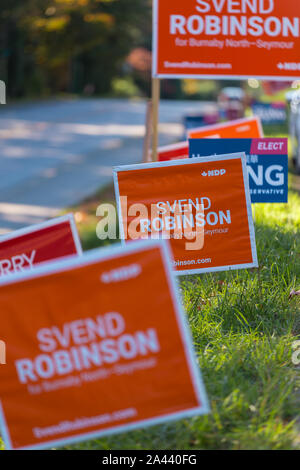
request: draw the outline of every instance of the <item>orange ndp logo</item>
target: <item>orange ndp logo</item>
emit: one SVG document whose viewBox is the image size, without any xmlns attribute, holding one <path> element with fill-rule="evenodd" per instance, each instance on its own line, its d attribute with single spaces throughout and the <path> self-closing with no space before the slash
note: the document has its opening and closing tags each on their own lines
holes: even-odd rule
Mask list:
<svg viewBox="0 0 300 470">
<path fill-rule="evenodd" d="M 234 155 L 202 158 L 197 161 L 191 159 L 135 165 L 114 168 L 114 179 L 119 213 L 120 231 L 124 239 L 130 240 L 132 224 L 138 238 L 170 238 L 174 257 L 174 268 L 178 274 L 191 274 L 257 266 L 257 259 L 246 163 L 244 153 Z"/>
<path fill-rule="evenodd" d="M 209 126 L 192 129 L 188 131 L 188 136 L 190 139 L 197 138 L 261 138 L 264 136 L 261 122 L 260 118 L 255 116 L 255 117 L 239 119 Z"/>
<path fill-rule="evenodd" d="M 240 78 L 276 78 L 293 79 L 300 76 L 300 61 L 299 57 L 300 43 L 299 3 L 294 0 L 188 0 L 154 0 L 153 31 L 154 56 L 153 61 L 153 75 L 157 77 L 178 77 L 186 78 L 191 77 Z"/>
<path fill-rule="evenodd" d="M 166 242 L 137 242 L 128 247 L 92 251 L 80 258 L 67 259 L 38 267 L 34 270 L 5 277 L 0 283 L 1 332 L 7 341 L 8 364 L 0 370 L 1 423 L 5 423 L 2 429 L 7 449 L 42 448 L 95 437 L 110 432 L 118 432 L 182 417 L 209 412 L 206 396 L 194 355 L 169 264 L 169 252 Z"/>
</svg>

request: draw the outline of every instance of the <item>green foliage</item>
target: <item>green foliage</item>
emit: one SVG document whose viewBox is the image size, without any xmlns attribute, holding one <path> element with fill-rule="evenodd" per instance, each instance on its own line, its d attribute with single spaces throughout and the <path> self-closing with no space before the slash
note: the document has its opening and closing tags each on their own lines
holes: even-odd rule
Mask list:
<svg viewBox="0 0 300 470">
<path fill-rule="evenodd" d="M 184 94 L 188 99 L 207 100 L 216 100 L 219 92 L 221 88 L 220 83 L 215 80 L 204 80 L 190 79 L 186 79 L 181 81 Z"/>
<path fill-rule="evenodd" d="M 110 91 L 111 82 L 114 77 L 121 73 L 124 60 L 132 48 L 144 42 L 144 34 L 151 26 L 151 2 L 147 0 L 30 0 L 26 2 L 14 0 L 8 5 L 5 1 L 0 13 L 0 77 L 7 82 L 9 95 L 15 97 L 31 94 L 40 95 L 45 92 L 57 93 L 61 91 L 75 93 L 89 92 L 106 93 Z"/>
<path fill-rule="evenodd" d="M 112 91 L 114 95 L 114 96 L 126 98 L 137 97 L 139 94 L 139 90 L 138 88 L 131 77 L 125 77 L 123 78 L 117 78 L 113 79 L 112 84 Z"/>
</svg>

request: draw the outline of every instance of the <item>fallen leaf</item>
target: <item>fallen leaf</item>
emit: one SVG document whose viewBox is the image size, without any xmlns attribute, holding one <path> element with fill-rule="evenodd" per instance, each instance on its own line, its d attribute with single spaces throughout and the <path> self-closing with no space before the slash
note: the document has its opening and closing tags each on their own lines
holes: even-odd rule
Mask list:
<svg viewBox="0 0 300 470">
<path fill-rule="evenodd" d="M 290 292 L 289 299 L 289 300 L 293 298 L 295 296 L 300 296 L 300 290 L 296 291 L 294 289 Z"/>
</svg>

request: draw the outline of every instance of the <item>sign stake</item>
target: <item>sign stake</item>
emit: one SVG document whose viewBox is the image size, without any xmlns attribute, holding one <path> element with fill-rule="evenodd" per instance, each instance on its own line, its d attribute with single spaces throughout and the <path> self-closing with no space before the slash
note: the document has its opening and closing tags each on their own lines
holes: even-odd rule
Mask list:
<svg viewBox="0 0 300 470">
<path fill-rule="evenodd" d="M 146 113 L 145 132 L 144 142 L 143 153 L 143 163 L 147 163 L 151 160 L 150 153 L 151 140 L 152 128 L 152 113 L 153 109 L 152 100 L 148 100 L 147 105 Z"/>
<path fill-rule="evenodd" d="M 160 79 L 156 78 L 152 78 L 152 128 L 153 132 L 152 139 L 152 161 L 157 161 L 158 159 L 157 148 L 158 150 L 159 131 L 158 127 L 159 123 L 159 112 L 160 90 Z"/>
</svg>

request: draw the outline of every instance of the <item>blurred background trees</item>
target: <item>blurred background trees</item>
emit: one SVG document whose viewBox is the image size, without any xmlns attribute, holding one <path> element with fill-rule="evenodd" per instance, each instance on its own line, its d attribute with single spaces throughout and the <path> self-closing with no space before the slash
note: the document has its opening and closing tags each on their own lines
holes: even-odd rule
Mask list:
<svg viewBox="0 0 300 470">
<path fill-rule="evenodd" d="M 39 96 L 62 93 L 106 94 L 112 91 L 113 84 L 120 87 L 117 80 L 131 75 L 132 86 L 146 93 L 150 77 L 149 70 L 137 70 L 125 60 L 137 46 L 147 53 L 151 46 L 151 0 L 0 0 L 0 78 L 6 81 L 9 96 L 15 98 L 27 96 Z"/>
<path fill-rule="evenodd" d="M 0 78 L 6 82 L 8 98 L 13 99 L 43 97 L 67 94 L 129 97 L 134 96 L 150 96 L 151 84 L 152 0 L 0 0 Z M 221 88 L 230 84 L 212 80 L 162 80 L 161 98 L 216 99 Z M 236 87 L 236 82 L 231 83 Z"/>
</svg>

